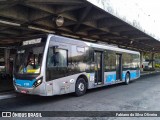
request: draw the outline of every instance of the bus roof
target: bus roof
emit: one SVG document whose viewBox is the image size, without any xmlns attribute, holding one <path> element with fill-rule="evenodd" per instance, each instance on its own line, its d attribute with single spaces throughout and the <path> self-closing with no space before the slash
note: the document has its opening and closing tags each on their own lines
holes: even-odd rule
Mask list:
<svg viewBox="0 0 160 120">
<path fill-rule="evenodd" d="M 136 54 L 141 54 L 137 51 L 134 51 L 120 48 L 116 46 L 106 45 L 97 44 L 88 42 L 85 43 L 89 45 L 87 46 L 90 46 L 96 48 L 100 48 L 110 50 L 121 52 L 129 53 Z"/>
<path fill-rule="evenodd" d="M 98 44 L 84 41 L 79 39 L 75 39 L 67 37 L 61 36 L 50 34 L 49 33 L 49 37 L 53 37 L 53 36 L 59 39 L 58 41 L 61 42 L 67 43 L 71 43 L 77 45 L 77 44 L 80 45 L 84 45 L 85 43 L 86 46 L 90 46 L 90 47 L 103 49 L 117 51 L 118 52 L 122 52 L 134 54 L 141 54 L 137 51 L 134 51 L 120 48 L 116 46 L 106 45 Z"/>
</svg>

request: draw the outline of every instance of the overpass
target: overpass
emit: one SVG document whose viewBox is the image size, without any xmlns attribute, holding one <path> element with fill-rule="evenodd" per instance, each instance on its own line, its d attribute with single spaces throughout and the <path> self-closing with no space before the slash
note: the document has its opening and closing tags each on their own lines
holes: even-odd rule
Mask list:
<svg viewBox="0 0 160 120">
<path fill-rule="evenodd" d="M 140 51 L 160 52 L 160 42 L 151 36 L 134 27 L 113 15 L 85 0 L 68 0 L 70 1 L 62 0 L 14 0 L 10 1 L 10 0 L 0 1 L 0 45 L 3 47 L 9 45 L 14 45 L 28 37 L 35 35 L 42 34 L 46 32 L 74 37 L 86 40 L 90 40 L 94 42 L 100 41 L 118 45 L 119 47 L 137 50 Z M 64 24 L 61 26 L 57 26 L 55 22 L 58 16 L 64 17 Z"/>
<path fill-rule="evenodd" d="M 140 29 L 135 24 L 134 26 L 126 22 L 118 17 L 113 15 L 112 12 L 104 10 L 106 5 L 104 0 L 103 7 L 99 7 L 94 4 L 93 5 L 91 0 L 44 0 L 11 0 L 13 1 L 8 0 L 0 1 L 0 47 L 2 52 L 4 47 L 11 48 L 15 47 L 22 41 L 38 35 L 49 33 L 54 34 L 81 39 L 85 41 L 95 42 L 99 42 L 116 45 L 122 48 L 136 50 L 142 52 L 149 52 L 153 53 L 160 52 L 160 41 L 151 36 Z M 8 66 L 9 56 L 10 50 L 5 48 L 5 52 L 0 55 L 4 56 L 5 53 L 5 60 L 6 66 Z M 55 23 L 59 19 L 61 24 Z"/>
</svg>

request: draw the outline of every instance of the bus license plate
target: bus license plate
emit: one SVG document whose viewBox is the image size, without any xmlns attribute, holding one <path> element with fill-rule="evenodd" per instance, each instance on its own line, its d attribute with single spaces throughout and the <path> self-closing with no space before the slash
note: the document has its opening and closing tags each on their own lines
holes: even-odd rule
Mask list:
<svg viewBox="0 0 160 120">
<path fill-rule="evenodd" d="M 25 90 L 21 90 L 21 93 L 27 93 L 27 91 Z"/>
</svg>

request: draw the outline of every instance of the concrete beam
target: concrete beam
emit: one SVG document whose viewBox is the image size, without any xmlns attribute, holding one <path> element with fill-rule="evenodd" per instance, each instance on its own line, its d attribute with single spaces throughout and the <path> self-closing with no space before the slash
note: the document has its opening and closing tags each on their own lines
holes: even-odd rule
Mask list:
<svg viewBox="0 0 160 120">
<path fill-rule="evenodd" d="M 80 16 L 79 14 L 78 23 L 77 24 L 73 29 L 74 32 L 77 32 L 79 28 L 83 21 L 86 21 L 84 20 L 88 17 L 87 16 L 89 13 L 92 7 L 93 6 L 90 6 L 86 7 L 83 11 L 83 13 L 82 11 Z"/>
<path fill-rule="evenodd" d="M 10 30 L 6 30 L 0 31 L 1 34 L 7 34 L 16 35 L 20 35 L 21 31 L 19 31 L 8 29 Z"/>
<path fill-rule="evenodd" d="M 97 29 L 97 22 L 95 21 L 89 21 L 81 23 L 87 26 L 91 27 L 95 29 Z M 79 30 L 80 30 L 80 29 L 79 28 Z"/>
<path fill-rule="evenodd" d="M 45 19 L 40 21 L 35 22 L 35 24 L 39 24 L 38 25 L 50 28 L 55 28 L 55 22 L 48 19 L 49 20 Z"/>
<path fill-rule="evenodd" d="M 61 5 L 56 7 L 56 14 L 58 14 L 69 11 L 76 10 L 87 6 L 83 4 L 81 5 Z"/>
<path fill-rule="evenodd" d="M 96 20 L 96 21 L 100 19 L 112 17 L 109 15 L 103 13 L 105 12 L 100 11 L 98 11 L 94 8 L 92 8 L 92 12 L 91 12 L 88 14 L 86 19 L 84 20 L 87 21 L 92 21 Z"/>
<path fill-rule="evenodd" d="M 131 31 L 126 31 L 120 32 L 121 37 L 122 36 L 126 36 L 133 39 L 134 38 L 145 37 L 147 36 L 143 34 L 143 33 L 135 31 L 135 30 Z"/>
<path fill-rule="evenodd" d="M 5 50 L 4 54 L 5 52 L 4 56 L 5 60 L 5 67 L 6 69 L 5 70 L 7 71 L 5 71 L 8 75 L 10 71 L 9 68 L 10 70 L 10 49 L 6 49 L 8 48 L 4 49 Z"/>
<path fill-rule="evenodd" d="M 33 3 L 46 4 L 54 4 L 58 5 L 59 4 L 64 5 L 62 4 L 67 5 L 72 4 L 70 5 L 75 4 L 82 4 L 83 2 L 84 1 L 76 0 L 68 0 L 70 1 L 64 0 L 44 0 L 46 1 L 42 0 L 26 0 L 25 3 Z"/>
<path fill-rule="evenodd" d="M 18 4 L 17 2 L 11 1 L 10 3 L 5 4 L 4 5 L 2 1 L 2 4 L 0 1 L 0 10 L 3 9 L 9 8 Z"/>
<path fill-rule="evenodd" d="M 153 60 L 155 60 L 154 56 L 155 58 L 155 53 L 152 53 L 151 58 L 152 56 L 151 60 L 152 58 L 152 68 L 155 68 L 155 61 Z"/>
<path fill-rule="evenodd" d="M 47 12 L 51 14 L 55 14 L 55 8 L 53 6 L 44 4 L 37 4 L 31 3 L 33 4 L 29 3 L 28 3 L 24 4 L 24 5 L 33 9 L 35 9 Z"/>
<path fill-rule="evenodd" d="M 64 19 L 64 23 L 63 26 L 66 26 L 75 25 L 77 22 L 66 19 Z"/>
<path fill-rule="evenodd" d="M 114 40 L 124 40 L 122 41 L 126 40 L 126 39 L 116 36 L 109 36 L 105 35 L 107 36 L 102 36 L 102 38 L 106 38 Z M 128 40 L 128 39 L 127 38 L 127 40 Z"/>
<path fill-rule="evenodd" d="M 19 0 L 1 0 L 0 3 L 0 5 L 7 5 L 19 2 Z"/>
<path fill-rule="evenodd" d="M 28 16 L 29 22 L 38 21 L 39 19 L 43 19 L 44 18 L 52 15 L 52 14 L 44 12 L 45 11 L 34 10 L 33 11 L 29 13 L 29 18 Z"/>
<path fill-rule="evenodd" d="M 145 27 L 147 25 L 142 24 L 142 27 L 141 24 L 144 20 L 145 21 L 149 20 L 150 18 L 150 21 L 154 22 L 152 18 L 154 17 L 152 16 L 153 17 L 148 16 L 148 14 L 143 11 L 140 7 L 143 7 L 138 5 L 139 3 L 136 1 L 132 1 L 132 5 L 131 2 L 123 2 L 119 1 L 115 2 L 114 0 L 112 3 L 112 0 L 86 0 L 89 2 L 109 13 L 115 16 L 123 21 L 126 21 L 124 22 L 128 23 L 141 31 L 149 35 L 158 40 L 160 40 L 158 36 L 155 35 L 155 32 L 154 34 L 151 26 L 151 30 L 146 30 L 149 28 Z M 130 9 L 130 6 L 133 11 L 134 9 L 140 12 L 136 14 L 133 13 L 133 14 L 125 11 Z M 122 6 L 125 4 L 126 6 Z M 157 23 L 152 23 L 155 24 Z M 124 9 L 122 8 L 124 7 Z"/>
<path fill-rule="evenodd" d="M 28 14 L 26 13 L 28 13 L 27 9 L 23 8 L 25 7 L 19 6 L 14 6 L 16 7 L 12 7 L 8 9 L 4 9 L 0 10 L 0 16 L 2 17 L 9 18 L 19 21 L 23 21 L 27 22 L 28 20 Z"/>
<path fill-rule="evenodd" d="M 98 28 L 102 28 L 106 27 L 109 28 L 115 26 L 124 25 L 122 24 L 125 24 L 120 21 L 116 20 L 112 18 L 103 18 L 105 19 L 101 19 L 97 21 L 98 27 Z"/>
<path fill-rule="evenodd" d="M 69 12 L 59 14 L 60 16 L 64 16 L 63 17 L 73 21 L 77 22 L 77 19 L 74 12 L 73 11 L 69 11 Z"/>
<path fill-rule="evenodd" d="M 88 35 L 103 35 L 108 33 L 98 30 L 90 30 L 89 32 L 88 30 Z"/>
<path fill-rule="evenodd" d="M 131 26 L 125 25 L 121 25 L 119 26 L 111 27 L 110 30 L 114 32 L 118 32 L 127 31 L 131 31 L 135 29 L 130 27 Z"/>
</svg>

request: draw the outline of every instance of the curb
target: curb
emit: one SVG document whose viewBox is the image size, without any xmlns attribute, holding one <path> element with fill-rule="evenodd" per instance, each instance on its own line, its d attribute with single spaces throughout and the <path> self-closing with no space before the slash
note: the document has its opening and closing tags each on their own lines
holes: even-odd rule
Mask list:
<svg viewBox="0 0 160 120">
<path fill-rule="evenodd" d="M 160 73 L 160 71 L 150 71 L 152 72 L 143 73 L 142 72 L 140 76 L 143 76 L 153 74 Z"/>
</svg>

